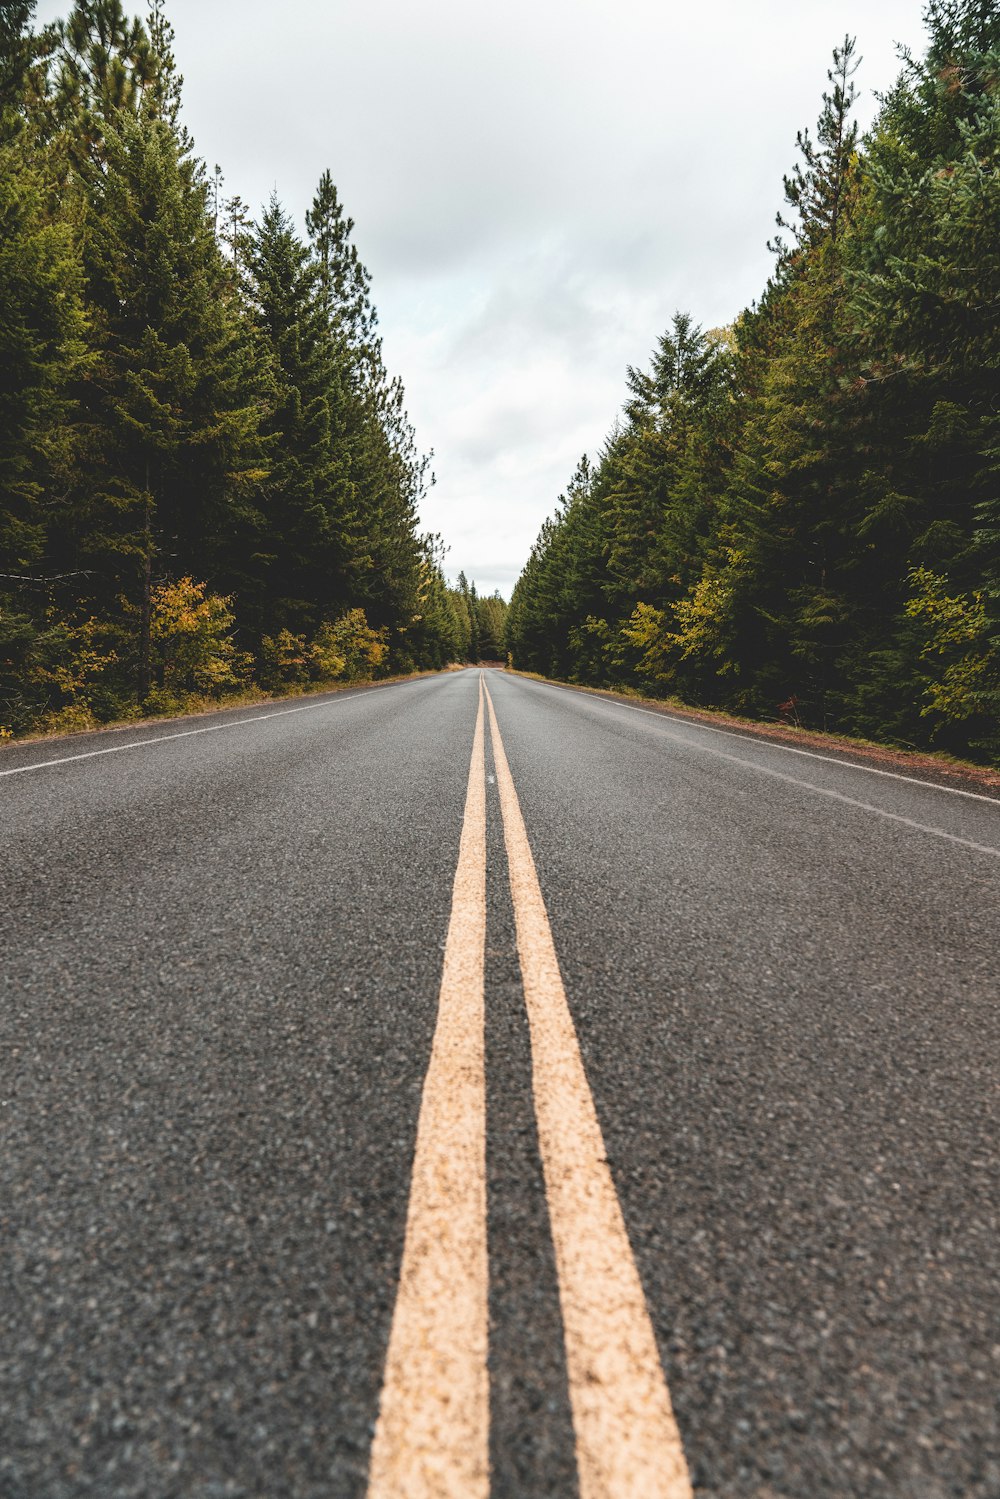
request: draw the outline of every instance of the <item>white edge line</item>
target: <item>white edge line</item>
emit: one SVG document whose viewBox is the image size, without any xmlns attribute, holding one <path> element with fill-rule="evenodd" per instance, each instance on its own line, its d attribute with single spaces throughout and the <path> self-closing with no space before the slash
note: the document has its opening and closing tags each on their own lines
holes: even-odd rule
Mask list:
<svg viewBox="0 0 1000 1499">
<path fill-rule="evenodd" d="M 753 733 L 720 728 L 661 709 L 626 703 L 595 693 L 589 693 L 571 685 L 547 681 L 534 683 L 568 691 L 611 707 L 633 711 L 695 729 L 718 734 L 757 746 L 772 748 L 818 760 L 845 768 L 895 779 L 936 791 L 978 800 L 1000 808 L 1000 798 L 927 781 L 920 778 L 886 770 L 787 745 Z M 521 678 L 532 683 L 534 678 Z"/>
<path fill-rule="evenodd" d="M 747 770 L 764 774 L 787 784 L 840 802 L 918 831 L 941 838 L 952 843 L 992 857 L 1000 857 L 1000 848 L 988 846 L 862 801 L 832 789 L 822 787 L 766 766 L 709 746 L 690 746 Z M 686 720 L 666 715 L 656 715 L 667 719 L 672 723 L 686 723 Z M 664 731 L 678 742 L 691 744 L 668 729 Z M 609 706 L 628 707 L 633 705 L 613 703 Z M 742 738 L 737 733 L 728 737 Z M 634 711 L 650 712 L 638 708 Z"/>
<path fill-rule="evenodd" d="M 239 728 L 245 725 L 283 716 L 337 706 L 342 701 L 354 699 L 361 694 L 356 692 L 346 693 L 342 692 L 325 701 L 259 715 L 224 724 L 217 724 L 155 737 L 147 740 L 132 742 L 8 769 L 0 769 L 0 778 L 105 755 L 143 748 L 181 738 Z M 408 685 L 402 682 L 383 684 L 389 686 Z M 376 683 L 370 686 L 384 685 Z"/>
<path fill-rule="evenodd" d="M 818 786 L 769 767 L 754 764 L 720 749 L 703 746 L 702 751 L 745 769 L 762 773 L 794 787 L 809 791 L 900 824 L 914 830 L 939 837 L 957 845 L 994 857 L 1000 857 L 1000 848 L 988 846 L 865 802 L 832 789 Z M 675 736 L 680 742 L 680 736 Z"/>
</svg>

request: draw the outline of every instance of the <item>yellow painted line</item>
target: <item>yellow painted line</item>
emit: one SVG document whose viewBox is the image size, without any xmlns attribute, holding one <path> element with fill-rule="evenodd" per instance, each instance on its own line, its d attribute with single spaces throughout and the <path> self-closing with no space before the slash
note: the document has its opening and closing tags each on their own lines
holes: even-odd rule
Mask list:
<svg viewBox="0 0 1000 1499">
<path fill-rule="evenodd" d="M 691 1483 L 645 1299 L 607 1159 L 603 1139 L 567 1000 L 531 850 L 491 699 L 486 693 L 501 804 L 520 960 L 531 1038 L 534 1101 L 559 1284 L 581 1499 L 692 1499 Z"/>
<path fill-rule="evenodd" d="M 421 1103 L 402 1265 L 369 1473 L 368 1499 L 485 1499 L 489 1491 L 488 1281 L 486 1209 L 484 1033 L 485 873 L 485 798 L 483 689 L 482 678 L 460 847 L 444 961 L 436 1029 Z"/>
</svg>

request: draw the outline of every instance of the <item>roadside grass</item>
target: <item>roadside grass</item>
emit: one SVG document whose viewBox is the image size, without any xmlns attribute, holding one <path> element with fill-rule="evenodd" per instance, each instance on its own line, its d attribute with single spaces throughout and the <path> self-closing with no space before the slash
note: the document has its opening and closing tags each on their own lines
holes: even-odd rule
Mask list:
<svg viewBox="0 0 1000 1499">
<path fill-rule="evenodd" d="M 277 705 L 288 700 L 334 693 L 364 687 L 377 687 L 439 675 L 438 670 L 423 670 L 388 677 L 347 681 L 340 679 L 289 684 L 282 688 L 268 690 L 258 687 L 248 687 L 220 698 L 195 693 L 180 695 L 165 701 L 159 712 L 149 714 L 138 704 L 134 711 L 108 720 L 100 720 L 87 710 L 72 708 L 50 716 L 49 721 L 20 736 L 0 736 L 0 750 L 48 740 L 72 738 L 183 721 L 247 707 Z M 449 665 L 441 671 L 460 669 Z"/>
<path fill-rule="evenodd" d="M 891 768 L 902 774 L 912 773 L 946 784 L 960 780 L 974 783 L 978 789 L 1000 793 L 1000 769 L 961 759 L 946 752 L 914 750 L 886 743 L 804 728 L 782 722 L 770 722 L 742 717 L 721 710 L 693 707 L 674 697 L 648 697 L 632 687 L 597 688 L 508 667 L 504 669 L 513 675 L 647 708 L 669 716 L 674 716 L 758 738 L 842 756 L 852 756 L 878 763 L 881 768 Z"/>
</svg>

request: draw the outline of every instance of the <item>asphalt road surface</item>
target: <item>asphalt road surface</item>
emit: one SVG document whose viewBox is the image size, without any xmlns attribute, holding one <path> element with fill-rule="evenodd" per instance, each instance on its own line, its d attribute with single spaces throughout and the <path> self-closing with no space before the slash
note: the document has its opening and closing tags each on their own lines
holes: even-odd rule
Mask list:
<svg viewBox="0 0 1000 1499">
<path fill-rule="evenodd" d="M 996 1499 L 1000 1494 L 1000 1238 L 998 1172 L 1000 802 L 493 671 L 469 671 L 187 721 L 9 748 L 0 755 L 0 1491 L 5 1499 L 224 1499 L 393 1499 L 570 1499 Z"/>
</svg>

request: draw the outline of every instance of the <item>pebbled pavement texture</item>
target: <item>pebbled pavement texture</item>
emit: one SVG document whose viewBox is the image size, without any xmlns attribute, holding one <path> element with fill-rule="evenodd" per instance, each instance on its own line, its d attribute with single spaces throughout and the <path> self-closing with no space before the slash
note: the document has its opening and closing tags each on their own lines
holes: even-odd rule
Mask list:
<svg viewBox="0 0 1000 1499">
<path fill-rule="evenodd" d="M 417 1111 L 431 1044 L 477 698 L 476 671 L 338 695 L 255 723 L 263 708 L 218 716 L 224 731 L 169 740 L 158 728 L 5 749 L 0 771 L 134 740 L 149 747 L 0 777 L 4 895 L 0 923 L 0 1493 L 5 1499 L 362 1496 L 402 1248 Z M 1000 805 L 898 781 L 493 671 L 488 678 L 533 849 L 589 1077 L 699 1499 L 999 1499 L 1000 1261 L 997 1040 Z M 493 1494 L 576 1496 L 558 1300 L 530 1094 L 530 1064 L 495 786 L 488 786 L 487 1088 Z"/>
</svg>

